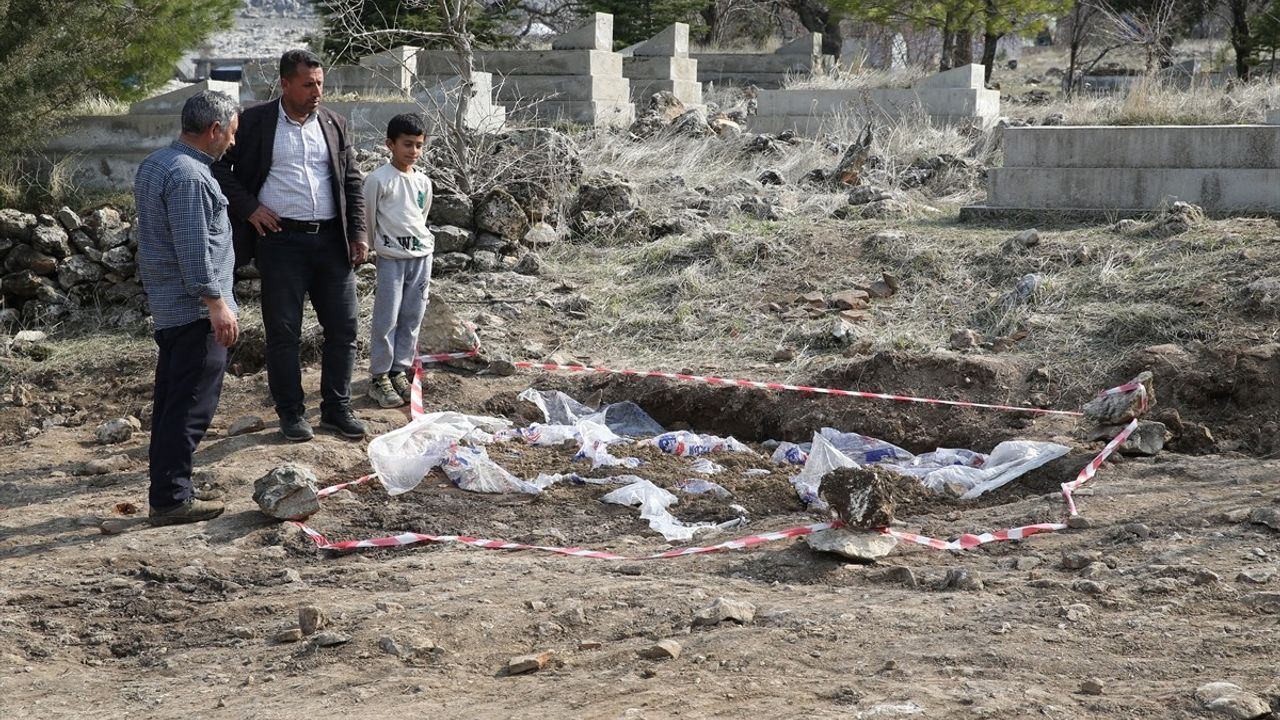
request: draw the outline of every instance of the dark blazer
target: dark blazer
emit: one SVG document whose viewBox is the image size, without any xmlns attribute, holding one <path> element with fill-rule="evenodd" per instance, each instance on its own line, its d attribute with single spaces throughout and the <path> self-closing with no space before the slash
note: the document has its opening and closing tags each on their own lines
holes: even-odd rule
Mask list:
<svg viewBox="0 0 1280 720">
<path fill-rule="evenodd" d="M 279 98 L 244 109 L 241 114 L 235 144 L 211 169 L 229 203 L 228 212 L 232 221 L 237 266 L 246 264 L 253 258 L 256 246 L 257 232 L 247 219 L 260 205 L 257 197 L 270 171 L 279 110 Z M 334 196 L 342 223 L 344 240 L 348 243 L 367 241 L 363 194 L 363 178 L 357 166 L 351 134 L 344 118 L 321 105 L 318 110 L 318 118 L 328 147 Z"/>
</svg>

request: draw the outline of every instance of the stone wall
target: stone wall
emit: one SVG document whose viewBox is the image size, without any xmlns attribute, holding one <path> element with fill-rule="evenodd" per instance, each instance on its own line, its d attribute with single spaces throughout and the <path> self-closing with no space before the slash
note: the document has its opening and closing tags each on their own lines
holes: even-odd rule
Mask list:
<svg viewBox="0 0 1280 720">
<path fill-rule="evenodd" d="M 804 88 L 760 91 L 757 102 L 757 113 L 751 122 L 751 130 L 758 133 L 774 133 L 789 130 L 808 135 L 816 135 L 849 115 L 891 118 L 922 116 L 935 123 L 975 125 L 988 127 L 994 124 L 1000 113 L 1000 92 L 984 89 L 982 65 L 972 64 L 937 74 L 908 89 L 838 89 Z"/>
<path fill-rule="evenodd" d="M 1241 125 L 1237 126 L 1169 126 L 1115 127 L 1106 126 L 1005 128 L 1003 141 L 1005 152 L 1004 166 L 988 170 L 988 198 L 985 206 L 967 209 L 966 216 L 1013 211 L 1046 211 L 1104 215 L 1145 213 L 1176 200 L 1196 204 L 1212 215 L 1280 213 L 1280 125 Z"/>
<path fill-rule="evenodd" d="M 697 79 L 705 86 L 709 83 L 739 85 L 754 85 L 763 89 L 781 88 L 789 78 L 802 78 L 824 73 L 834 67 L 836 60 L 835 56 L 821 54 L 822 34 L 809 32 L 772 53 L 691 53 L 690 57 L 697 61 Z"/>
<path fill-rule="evenodd" d="M 0 210 L 0 261 L 3 267 L 0 290 L 3 296 L 2 325 L 40 326 L 63 320 L 78 310 L 89 307 L 100 308 L 102 320 L 108 324 L 124 327 L 139 327 L 146 316 L 146 305 L 142 287 L 136 276 L 135 255 L 137 244 L 131 227 L 114 208 L 99 208 L 82 219 L 69 209 L 64 208 L 54 215 L 33 215 L 9 209 Z"/>
</svg>

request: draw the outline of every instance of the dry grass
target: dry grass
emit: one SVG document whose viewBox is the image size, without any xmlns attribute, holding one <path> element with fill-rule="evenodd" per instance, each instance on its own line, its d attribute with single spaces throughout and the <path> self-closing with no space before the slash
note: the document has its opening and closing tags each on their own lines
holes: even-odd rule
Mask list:
<svg viewBox="0 0 1280 720">
<path fill-rule="evenodd" d="M 1205 125 L 1254 124 L 1264 122 L 1266 110 L 1280 106 L 1280 85 L 1264 81 L 1256 81 L 1234 86 L 1198 86 L 1189 90 L 1156 80 L 1146 80 L 1127 93 L 1111 95 L 1095 95 L 1080 93 L 1070 99 L 1061 99 L 1048 104 L 1035 106 L 1035 112 L 1045 115 L 1060 112 L 1068 125 Z M 1018 111 L 1010 107 L 1005 113 L 1015 115 Z"/>
<path fill-rule="evenodd" d="M 1209 221 L 1166 240 L 1120 233 L 1103 224 L 1052 228 L 1041 233 L 1043 243 L 1024 255 L 1001 248 L 1005 240 L 1024 226 L 967 226 L 955 222 L 957 207 L 981 198 L 981 186 L 972 176 L 942 177 L 906 195 L 912 207 L 896 219 L 836 219 L 830 213 L 845 202 L 843 193 L 795 185 L 813 167 L 831 168 L 867 118 L 841 118 L 821 140 L 799 142 L 782 155 L 752 154 L 733 141 L 667 138 L 638 143 L 613 135 L 592 135 L 582 150 L 591 172 L 612 171 L 642 189 L 642 207 L 655 216 L 685 206 L 703 185 L 711 198 L 743 191 L 743 182 L 770 168 L 785 176 L 789 185 L 760 191 L 790 202 L 791 215 L 769 222 L 733 210 L 707 218 L 707 229 L 650 240 L 618 237 L 614 242 L 564 243 L 546 255 L 555 276 L 573 278 L 596 303 L 588 318 L 568 324 L 560 346 L 602 362 L 637 367 L 711 369 L 800 381 L 848 360 L 827 337 L 831 321 L 784 320 L 766 307 L 781 296 L 813 289 L 828 293 L 875 281 L 884 271 L 896 275 L 903 289 L 891 299 L 873 302 L 868 322 L 859 329 L 869 351 L 933 352 L 945 348 L 953 331 L 971 327 L 989 340 L 1027 332 L 1010 353 L 1052 369 L 1063 395 L 1070 403 L 1107 381 L 1134 350 L 1159 343 L 1259 344 L 1277 337 L 1269 317 L 1256 317 L 1243 296 L 1242 286 L 1269 274 L 1280 258 L 1270 220 Z M 945 153 L 991 160 L 987 137 L 912 119 L 878 126 L 874 150 L 884 160 L 870 176 L 888 188 L 915 160 Z M 1035 272 L 1042 283 L 1027 302 L 1006 301 L 1020 278 Z M 770 359 L 780 346 L 797 349 L 795 360 L 775 365 Z M 685 180 L 682 189 L 658 189 L 654 182 L 675 176 Z M 1244 262 L 1240 253 L 1248 246 L 1254 254 Z M 875 236 L 884 229 L 902 234 Z"/>
<path fill-rule="evenodd" d="M 860 90 L 893 88 L 904 89 L 913 87 L 920 81 L 934 73 L 921 67 L 911 67 L 893 70 L 884 70 L 868 68 L 858 68 L 848 69 L 838 65 L 829 72 L 818 75 L 805 76 L 795 75 L 789 76 L 785 84 L 785 89 Z"/>
</svg>

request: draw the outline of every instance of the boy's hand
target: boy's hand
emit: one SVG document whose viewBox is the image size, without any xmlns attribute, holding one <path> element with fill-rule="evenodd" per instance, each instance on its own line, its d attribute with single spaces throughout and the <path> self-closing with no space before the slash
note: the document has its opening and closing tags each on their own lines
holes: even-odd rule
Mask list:
<svg viewBox="0 0 1280 720">
<path fill-rule="evenodd" d="M 355 242 L 349 244 L 351 262 L 353 267 L 361 265 L 368 261 L 369 253 L 369 248 L 367 242 L 361 241 Z"/>
</svg>

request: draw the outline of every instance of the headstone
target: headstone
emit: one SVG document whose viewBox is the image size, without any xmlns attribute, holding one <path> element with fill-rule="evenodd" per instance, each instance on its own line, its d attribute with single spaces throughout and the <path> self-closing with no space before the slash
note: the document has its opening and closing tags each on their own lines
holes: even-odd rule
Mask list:
<svg viewBox="0 0 1280 720">
<path fill-rule="evenodd" d="M 179 89 L 134 103 L 130 106 L 129 114 L 136 115 L 175 115 L 180 113 L 183 106 L 190 97 L 206 90 L 221 91 L 237 101 L 241 92 L 237 83 L 216 80 L 204 80 Z"/>
<path fill-rule="evenodd" d="M 555 38 L 552 43 L 552 50 L 594 50 L 611 51 L 613 40 L 613 15 L 605 13 L 595 13 L 590 22 L 576 29 Z"/>
</svg>

